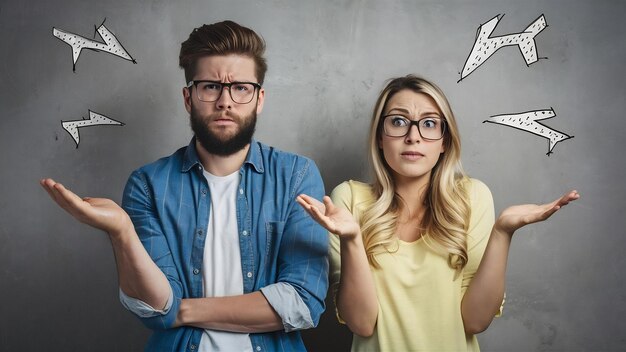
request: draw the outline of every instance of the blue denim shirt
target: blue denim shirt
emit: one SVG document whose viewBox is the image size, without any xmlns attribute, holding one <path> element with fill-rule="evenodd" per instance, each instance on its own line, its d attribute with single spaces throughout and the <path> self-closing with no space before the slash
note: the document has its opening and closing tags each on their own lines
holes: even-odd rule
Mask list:
<svg viewBox="0 0 626 352">
<path fill-rule="evenodd" d="M 299 332 L 294 330 L 316 326 L 325 307 L 324 301 L 328 285 L 328 233 L 310 218 L 294 199 L 298 194 L 306 193 L 320 200 L 324 194 L 323 183 L 317 167 L 310 159 L 281 151 L 252 140 L 246 160 L 240 169 L 240 181 L 236 204 L 243 277 L 243 292 L 248 293 L 261 290 L 268 301 L 283 320 L 285 331 L 249 334 L 254 351 L 299 351 L 305 349 Z M 199 347 L 203 329 L 191 327 L 171 328 L 179 309 L 181 298 L 203 298 L 202 267 L 206 232 L 211 202 L 207 182 L 192 139 L 189 145 L 168 156 L 134 171 L 129 178 L 124 192 L 122 205 L 131 218 L 142 243 L 153 260 L 165 274 L 172 287 L 171 306 L 156 314 L 137 314 L 146 326 L 154 330 L 145 349 L 151 351 L 195 351 Z M 289 295 L 296 292 L 297 302 Z M 297 309 L 303 302 L 307 309 Z"/>
</svg>

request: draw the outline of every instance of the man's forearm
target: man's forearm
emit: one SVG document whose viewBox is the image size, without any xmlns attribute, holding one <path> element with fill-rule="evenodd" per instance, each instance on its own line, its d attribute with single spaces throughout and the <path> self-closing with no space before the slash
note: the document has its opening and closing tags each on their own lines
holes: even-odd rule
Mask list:
<svg viewBox="0 0 626 352">
<path fill-rule="evenodd" d="M 246 333 L 255 333 L 283 330 L 282 320 L 261 292 L 257 291 L 252 293 L 234 296 L 187 299 L 182 300 L 178 314 L 176 326 L 184 325 L 216 330 Z"/>
<path fill-rule="evenodd" d="M 166 304 L 170 294 L 171 290 L 168 280 L 163 273 L 153 261 L 141 243 L 134 229 L 130 228 L 121 233 L 113 234 L 109 234 L 115 255 L 120 287 L 125 294 L 131 297 L 136 298 L 148 304 L 156 309 L 162 309 Z"/>
</svg>

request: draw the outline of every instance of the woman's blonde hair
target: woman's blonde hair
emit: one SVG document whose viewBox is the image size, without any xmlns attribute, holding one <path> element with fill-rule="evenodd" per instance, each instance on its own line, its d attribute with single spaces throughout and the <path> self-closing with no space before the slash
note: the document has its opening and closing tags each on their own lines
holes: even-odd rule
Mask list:
<svg viewBox="0 0 626 352">
<path fill-rule="evenodd" d="M 382 136 L 382 116 L 386 105 L 393 95 L 402 90 L 408 90 L 429 96 L 436 102 L 445 120 L 446 128 L 443 143 L 445 150 L 432 170 L 425 200 L 426 212 L 420 224 L 427 241 L 433 239 L 436 249 L 448 254 L 449 266 L 454 269 L 462 269 L 467 262 L 467 236 L 470 214 L 470 208 L 466 190 L 464 186 L 466 178 L 460 160 L 461 149 L 458 128 L 449 103 L 440 88 L 425 79 L 412 75 L 392 79 L 382 91 L 379 96 L 374 109 L 369 134 L 369 152 L 374 174 L 373 190 L 375 197 L 373 203 L 368 204 L 361 217 L 361 226 L 367 257 L 372 265 L 377 266 L 376 255 L 385 252 L 397 251 L 397 239 L 394 235 L 400 206 L 402 200 L 396 192 L 391 169 L 385 160 L 382 151 L 379 147 L 379 141 Z"/>
</svg>

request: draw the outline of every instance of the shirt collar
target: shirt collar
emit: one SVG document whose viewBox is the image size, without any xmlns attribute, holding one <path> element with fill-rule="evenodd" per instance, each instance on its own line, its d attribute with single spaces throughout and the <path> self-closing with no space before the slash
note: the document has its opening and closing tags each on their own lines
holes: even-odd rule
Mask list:
<svg viewBox="0 0 626 352">
<path fill-rule="evenodd" d="M 254 168 L 256 172 L 260 173 L 264 173 L 264 169 L 262 160 L 261 149 L 260 143 L 253 139 L 252 138 L 250 145 L 248 153 L 244 162 L 244 165 L 249 164 Z M 196 140 L 195 135 L 191 140 L 185 152 L 182 165 L 181 172 L 188 172 L 189 170 L 197 165 L 201 165 L 197 152 L 196 145 Z"/>
<path fill-rule="evenodd" d="M 262 156 L 261 151 L 261 144 L 252 138 L 250 145 L 249 151 L 244 164 L 249 164 L 259 173 L 264 173 L 264 169 Z"/>
</svg>

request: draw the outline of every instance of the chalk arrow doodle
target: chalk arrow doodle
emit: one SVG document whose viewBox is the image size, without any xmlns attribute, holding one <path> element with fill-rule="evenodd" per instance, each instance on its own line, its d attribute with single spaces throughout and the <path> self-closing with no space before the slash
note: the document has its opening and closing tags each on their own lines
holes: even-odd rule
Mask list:
<svg viewBox="0 0 626 352">
<path fill-rule="evenodd" d="M 87 49 L 106 52 L 130 61 L 136 64 L 136 62 L 125 49 L 113 33 L 106 28 L 103 22 L 96 30 L 99 35 L 103 39 L 104 43 L 93 40 L 62 30 L 53 27 L 53 35 L 67 44 L 71 46 L 73 59 L 73 71 L 75 71 L 76 63 L 83 49 Z"/>
<path fill-rule="evenodd" d="M 536 43 L 534 38 L 547 27 L 544 15 L 540 16 L 527 27 L 523 32 L 501 36 L 490 37 L 498 23 L 504 15 L 498 15 L 493 18 L 479 27 L 474 45 L 467 59 L 461 72 L 461 78 L 457 83 L 461 81 L 479 67 L 487 60 L 498 50 L 507 46 L 518 46 L 518 47 L 526 62 L 527 66 L 538 61 L 538 57 Z"/>
<path fill-rule="evenodd" d="M 556 116 L 555 111 L 551 108 L 546 110 L 538 110 L 514 114 L 495 115 L 484 121 L 485 122 L 504 125 L 532 133 L 545 138 L 549 140 L 549 150 L 547 155 L 551 154 L 553 149 L 557 143 L 574 137 L 558 131 L 544 125 L 537 121 L 548 119 Z"/>
<path fill-rule="evenodd" d="M 76 144 L 76 148 L 78 148 L 80 138 L 78 129 L 83 127 L 87 127 L 101 125 L 112 125 L 123 126 L 124 123 L 117 121 L 100 114 L 94 112 L 89 109 L 89 119 L 85 119 L 69 121 L 62 121 L 62 126 L 70 135 L 74 140 Z"/>
</svg>

